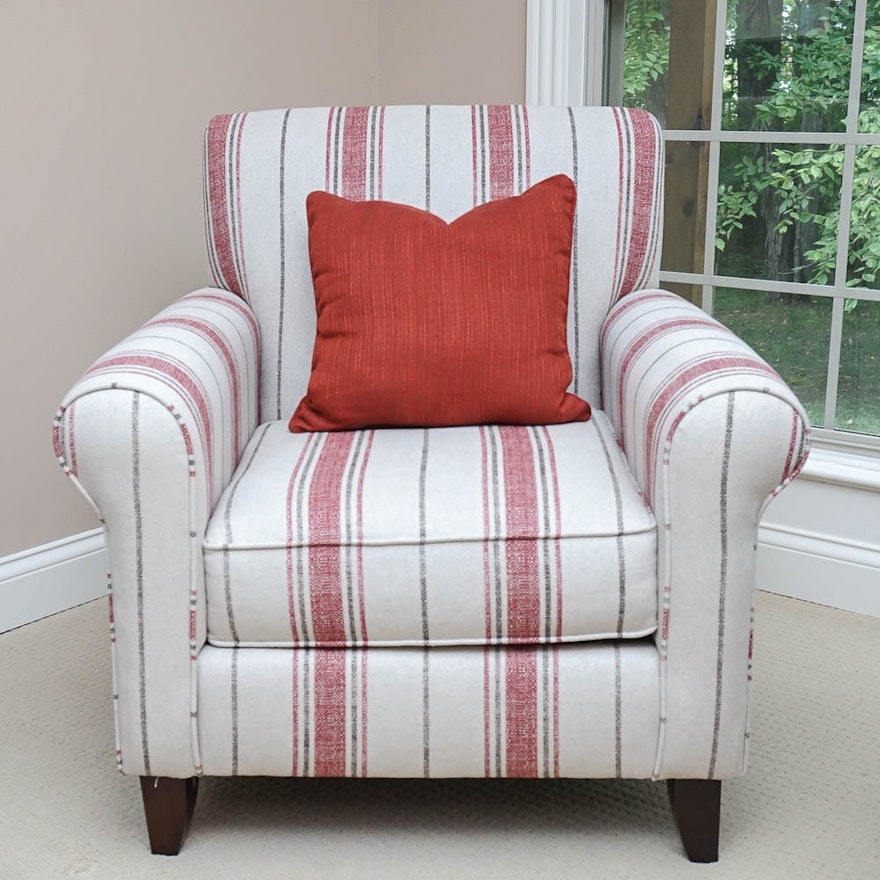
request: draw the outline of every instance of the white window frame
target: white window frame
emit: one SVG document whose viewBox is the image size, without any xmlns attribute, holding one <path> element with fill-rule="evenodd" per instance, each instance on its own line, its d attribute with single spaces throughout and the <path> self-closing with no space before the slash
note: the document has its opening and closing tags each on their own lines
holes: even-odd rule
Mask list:
<svg viewBox="0 0 880 880">
<path fill-rule="evenodd" d="M 703 270 L 698 273 L 660 271 L 661 282 L 688 284 L 702 287 L 702 307 L 711 314 L 715 287 L 832 297 L 831 335 L 826 382 L 824 425 L 834 425 L 836 413 L 845 298 L 853 298 L 880 303 L 880 289 L 847 288 L 846 244 L 850 233 L 850 213 L 856 148 L 861 145 L 880 144 L 880 135 L 857 132 L 865 30 L 857 28 L 853 36 L 853 52 L 846 131 L 829 133 L 733 131 L 721 129 L 723 77 L 714 76 L 711 124 L 707 130 L 665 130 L 665 140 L 709 143 L 709 182 Z M 837 265 L 832 284 L 823 285 L 726 276 L 715 274 L 715 233 L 717 213 L 717 185 L 722 144 L 737 142 L 757 143 L 840 144 L 845 148 Z M 603 93 L 605 46 L 609 37 L 608 17 L 611 9 L 622 5 L 606 0 L 527 0 L 527 28 L 526 101 L 534 104 L 601 104 Z M 846 452 L 859 451 L 880 463 L 880 437 L 818 427 L 813 434 L 821 447 Z M 718 0 L 714 64 L 716 71 L 723 69 L 727 0 Z M 856 16 L 864 18 L 868 0 L 856 0 Z"/>
<path fill-rule="evenodd" d="M 761 523 L 757 585 L 783 594 L 880 617 L 880 542 L 876 534 L 880 496 L 880 438 L 829 429 L 816 429 L 812 450 L 800 479 L 769 506 Z M 620 91 L 619 84 L 609 79 L 604 60 L 607 41 L 622 40 L 621 3 L 617 0 L 527 0 L 526 101 L 541 104 L 602 104 L 604 79 L 610 95 Z M 718 276 L 714 272 L 714 239 L 721 143 L 733 141 L 758 142 L 767 138 L 759 133 L 721 131 L 721 78 L 714 77 L 713 116 L 709 131 L 665 131 L 667 140 L 708 140 L 710 156 L 710 203 L 708 213 L 706 259 L 701 273 L 660 272 L 661 281 L 695 284 L 703 288 L 703 307 L 711 311 L 713 290 L 717 285 L 833 297 L 831 353 L 835 358 L 833 381 L 826 384 L 826 418 L 828 422 L 828 397 L 833 394 L 832 419 L 836 400 L 844 299 L 857 292 L 845 287 L 846 265 L 839 255 L 833 284 L 825 286 L 772 282 Z M 858 59 L 851 76 L 848 131 L 827 135 L 773 133 L 773 143 L 840 143 L 844 145 L 844 175 L 851 189 L 856 146 L 877 142 L 877 137 L 854 131 L 853 83 L 860 86 L 864 33 L 854 34 L 853 56 Z M 850 203 L 841 203 L 842 227 L 838 244 L 849 237 Z M 725 33 L 721 25 L 716 30 L 716 70 L 723 60 Z M 880 291 L 859 289 L 856 295 L 863 300 L 880 301 Z M 717 21 L 725 23 L 727 0 L 717 0 L 721 9 Z M 866 0 L 857 0 L 857 10 L 866 10 Z"/>
</svg>

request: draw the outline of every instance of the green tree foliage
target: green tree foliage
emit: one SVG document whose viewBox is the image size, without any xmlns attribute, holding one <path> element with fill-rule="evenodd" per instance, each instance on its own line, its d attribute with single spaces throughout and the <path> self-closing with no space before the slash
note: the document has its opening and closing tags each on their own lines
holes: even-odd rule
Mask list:
<svg viewBox="0 0 880 880">
<path fill-rule="evenodd" d="M 716 248 L 729 252 L 719 259 L 725 273 L 749 274 L 742 264 L 749 248 L 754 249 L 761 232 L 787 240 L 791 252 L 787 269 L 768 276 L 824 284 L 833 281 L 836 265 L 844 149 L 837 145 L 770 148 L 760 151 L 753 145 L 732 145 L 726 150 L 719 190 Z M 731 22 L 725 76 L 729 98 L 724 107 L 725 127 L 778 131 L 843 131 L 846 122 L 855 0 L 782 0 L 780 18 L 774 23 L 780 36 L 773 49 L 752 52 L 744 63 L 758 67 L 765 80 L 771 83 L 762 99 L 751 107 L 744 107 L 736 86 L 746 76 L 754 76 L 755 70 L 743 71 L 743 54 L 736 51 L 736 21 Z M 850 245 L 847 272 L 849 285 L 876 287 L 880 268 L 880 146 L 858 147 L 855 160 Z M 869 2 L 863 82 L 858 127 L 860 132 L 880 132 L 880 2 Z"/>
</svg>

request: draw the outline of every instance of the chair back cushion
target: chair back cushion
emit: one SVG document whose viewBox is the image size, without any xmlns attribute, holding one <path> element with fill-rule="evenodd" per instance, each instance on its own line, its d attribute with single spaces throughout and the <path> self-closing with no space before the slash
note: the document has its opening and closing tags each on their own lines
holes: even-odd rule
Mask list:
<svg viewBox="0 0 880 880">
<path fill-rule="evenodd" d="M 216 285 L 242 295 L 254 309 L 262 335 L 260 421 L 288 418 L 306 391 L 310 374 L 316 326 L 305 203 L 308 193 L 319 189 L 353 200 L 381 199 L 423 208 L 450 222 L 481 203 L 522 193 L 534 183 L 556 174 L 567 174 L 577 186 L 568 314 L 568 345 L 574 374 L 569 390 L 595 405 L 601 404 L 598 347 L 599 329 L 608 310 L 622 295 L 658 283 L 663 180 L 661 136 L 655 120 L 646 112 L 613 107 L 413 106 L 310 108 L 264 111 L 219 116 L 210 121 L 206 135 L 206 222 L 210 265 Z"/>
</svg>

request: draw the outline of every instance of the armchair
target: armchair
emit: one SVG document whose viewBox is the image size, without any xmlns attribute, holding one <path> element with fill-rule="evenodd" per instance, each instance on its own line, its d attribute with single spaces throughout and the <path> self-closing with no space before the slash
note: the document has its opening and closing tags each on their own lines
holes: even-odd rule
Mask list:
<svg viewBox="0 0 880 880">
<path fill-rule="evenodd" d="M 54 450 L 64 470 L 97 509 L 107 535 L 117 768 L 141 779 L 151 849 L 171 855 L 180 849 L 202 775 L 642 778 L 667 781 L 687 856 L 700 862 L 717 859 L 721 781 L 742 775 L 746 768 L 756 534 L 763 505 L 798 473 L 807 455 L 809 428 L 801 406 L 776 373 L 730 331 L 681 298 L 657 289 L 664 155 L 657 125 L 647 113 L 608 108 L 390 106 L 264 111 L 216 117 L 205 139 L 206 225 L 214 286 L 186 295 L 98 360 L 67 394 L 54 420 Z M 573 374 L 570 389 L 594 407 L 590 421 L 555 425 L 377 429 L 293 435 L 286 423 L 309 383 L 316 322 L 304 203 L 308 192 L 322 189 L 355 200 L 381 199 L 425 208 L 447 220 L 562 172 L 577 185 L 567 331 Z"/>
</svg>

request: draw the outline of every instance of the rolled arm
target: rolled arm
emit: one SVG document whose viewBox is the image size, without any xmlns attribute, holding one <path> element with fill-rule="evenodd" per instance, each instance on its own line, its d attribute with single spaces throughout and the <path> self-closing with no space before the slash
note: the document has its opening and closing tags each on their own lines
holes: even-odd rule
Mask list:
<svg viewBox="0 0 880 880">
<path fill-rule="evenodd" d="M 68 392 L 54 420 L 54 446 L 60 465 L 97 510 L 105 526 L 110 566 L 111 629 L 117 732 L 117 762 L 122 772 L 143 775 L 189 776 L 200 770 L 195 728 L 195 658 L 205 639 L 202 540 L 207 520 L 258 421 L 259 332 L 253 314 L 242 298 L 225 291 L 206 288 L 184 296 L 99 359 Z"/>
<path fill-rule="evenodd" d="M 647 290 L 625 297 L 610 311 L 600 335 L 603 405 L 612 422 L 631 468 L 658 522 L 658 571 L 660 623 L 656 637 L 662 668 L 661 737 L 654 774 L 659 778 L 694 777 L 722 779 L 741 775 L 745 769 L 748 735 L 748 703 L 751 662 L 753 602 L 757 529 L 764 506 L 802 469 L 809 447 L 809 423 L 800 403 L 778 374 L 731 331 L 685 300 L 665 291 Z"/>
</svg>

